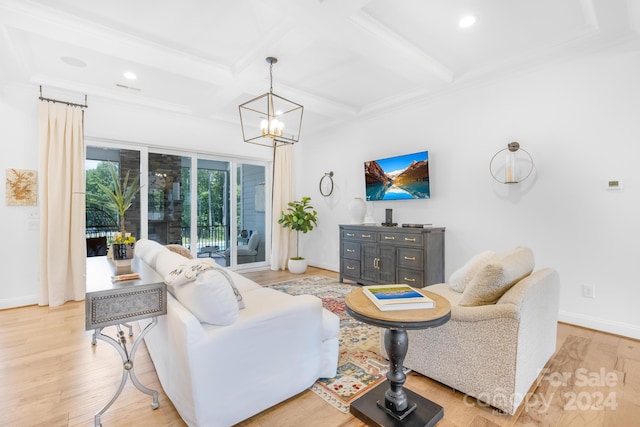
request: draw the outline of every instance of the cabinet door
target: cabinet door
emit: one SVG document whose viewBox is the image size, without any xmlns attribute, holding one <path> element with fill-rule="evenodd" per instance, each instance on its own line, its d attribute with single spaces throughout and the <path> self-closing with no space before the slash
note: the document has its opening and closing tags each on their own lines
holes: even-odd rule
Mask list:
<svg viewBox="0 0 640 427">
<path fill-rule="evenodd" d="M 396 283 L 396 247 L 380 246 L 379 249 L 379 259 L 378 263 L 379 273 L 378 281 L 381 283 Z"/>
<path fill-rule="evenodd" d="M 366 280 L 370 281 L 377 282 L 378 278 L 378 266 L 379 260 L 378 253 L 378 249 L 377 245 L 363 244 L 361 248 L 362 250 L 362 262 L 361 277 Z"/>
<path fill-rule="evenodd" d="M 367 244 L 362 244 L 363 261 L 361 275 L 363 279 L 377 283 L 395 283 L 396 259 L 396 248 L 391 246 L 382 246 Z"/>
</svg>

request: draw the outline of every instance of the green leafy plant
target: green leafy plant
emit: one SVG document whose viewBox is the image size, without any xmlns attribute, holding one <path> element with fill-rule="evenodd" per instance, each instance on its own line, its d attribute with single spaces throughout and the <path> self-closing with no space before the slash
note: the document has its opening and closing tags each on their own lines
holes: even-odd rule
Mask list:
<svg viewBox="0 0 640 427">
<path fill-rule="evenodd" d="M 115 243 L 133 243 L 134 239 L 130 234 L 125 232 L 125 213 L 132 205 L 133 199 L 140 189 L 139 182 L 139 176 L 135 176 L 129 184 L 130 176 L 130 170 L 127 171 L 122 181 L 120 179 L 119 174 L 115 166 L 112 163 L 109 168 L 109 172 L 112 180 L 112 188 L 101 183 L 97 184 L 104 194 L 103 201 L 105 208 L 111 210 L 119 216 L 120 232 L 116 237 Z"/>
<path fill-rule="evenodd" d="M 306 233 L 313 230 L 314 226 L 317 226 L 317 211 L 309 203 L 311 199 L 305 196 L 299 201 L 288 202 L 288 207 L 286 211 L 282 211 L 280 219 L 277 221 L 285 228 L 289 228 L 296 231 L 296 257 L 290 258 L 296 260 L 305 259 L 299 256 L 298 250 L 299 246 L 299 232 Z"/>
</svg>

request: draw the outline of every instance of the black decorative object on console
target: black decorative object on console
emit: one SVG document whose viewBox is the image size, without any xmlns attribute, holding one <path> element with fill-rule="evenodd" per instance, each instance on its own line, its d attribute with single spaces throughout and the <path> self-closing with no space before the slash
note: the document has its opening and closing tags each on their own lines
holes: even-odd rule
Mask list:
<svg viewBox="0 0 640 427">
<path fill-rule="evenodd" d="M 385 210 L 385 222 L 380 225 L 387 226 L 388 226 L 392 227 L 397 225 L 397 223 L 393 223 L 392 214 L 392 209 L 389 208 Z"/>
</svg>

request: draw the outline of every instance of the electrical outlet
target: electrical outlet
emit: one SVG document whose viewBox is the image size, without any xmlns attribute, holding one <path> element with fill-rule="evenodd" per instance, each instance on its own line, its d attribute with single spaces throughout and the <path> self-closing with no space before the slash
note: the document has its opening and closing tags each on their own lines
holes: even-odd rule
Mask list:
<svg viewBox="0 0 640 427">
<path fill-rule="evenodd" d="M 595 290 L 593 285 L 585 284 L 583 284 L 582 293 L 584 298 L 595 298 Z"/>
</svg>

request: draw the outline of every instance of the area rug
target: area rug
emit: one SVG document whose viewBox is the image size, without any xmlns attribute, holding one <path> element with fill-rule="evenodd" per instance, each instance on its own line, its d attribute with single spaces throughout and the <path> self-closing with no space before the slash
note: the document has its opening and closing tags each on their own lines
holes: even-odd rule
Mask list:
<svg viewBox="0 0 640 427">
<path fill-rule="evenodd" d="M 311 387 L 312 391 L 342 412 L 349 413 L 350 403 L 369 390 L 385 380 L 389 362 L 379 353 L 380 343 L 379 328 L 362 323 L 350 317 L 346 312 L 344 296 L 357 286 L 340 283 L 335 279 L 324 276 L 311 276 L 265 286 L 293 295 L 300 295 L 307 294 L 316 296 L 321 299 L 324 307 L 334 313 L 340 318 L 339 355 L 337 374 L 336 378 L 320 379 Z"/>
</svg>

